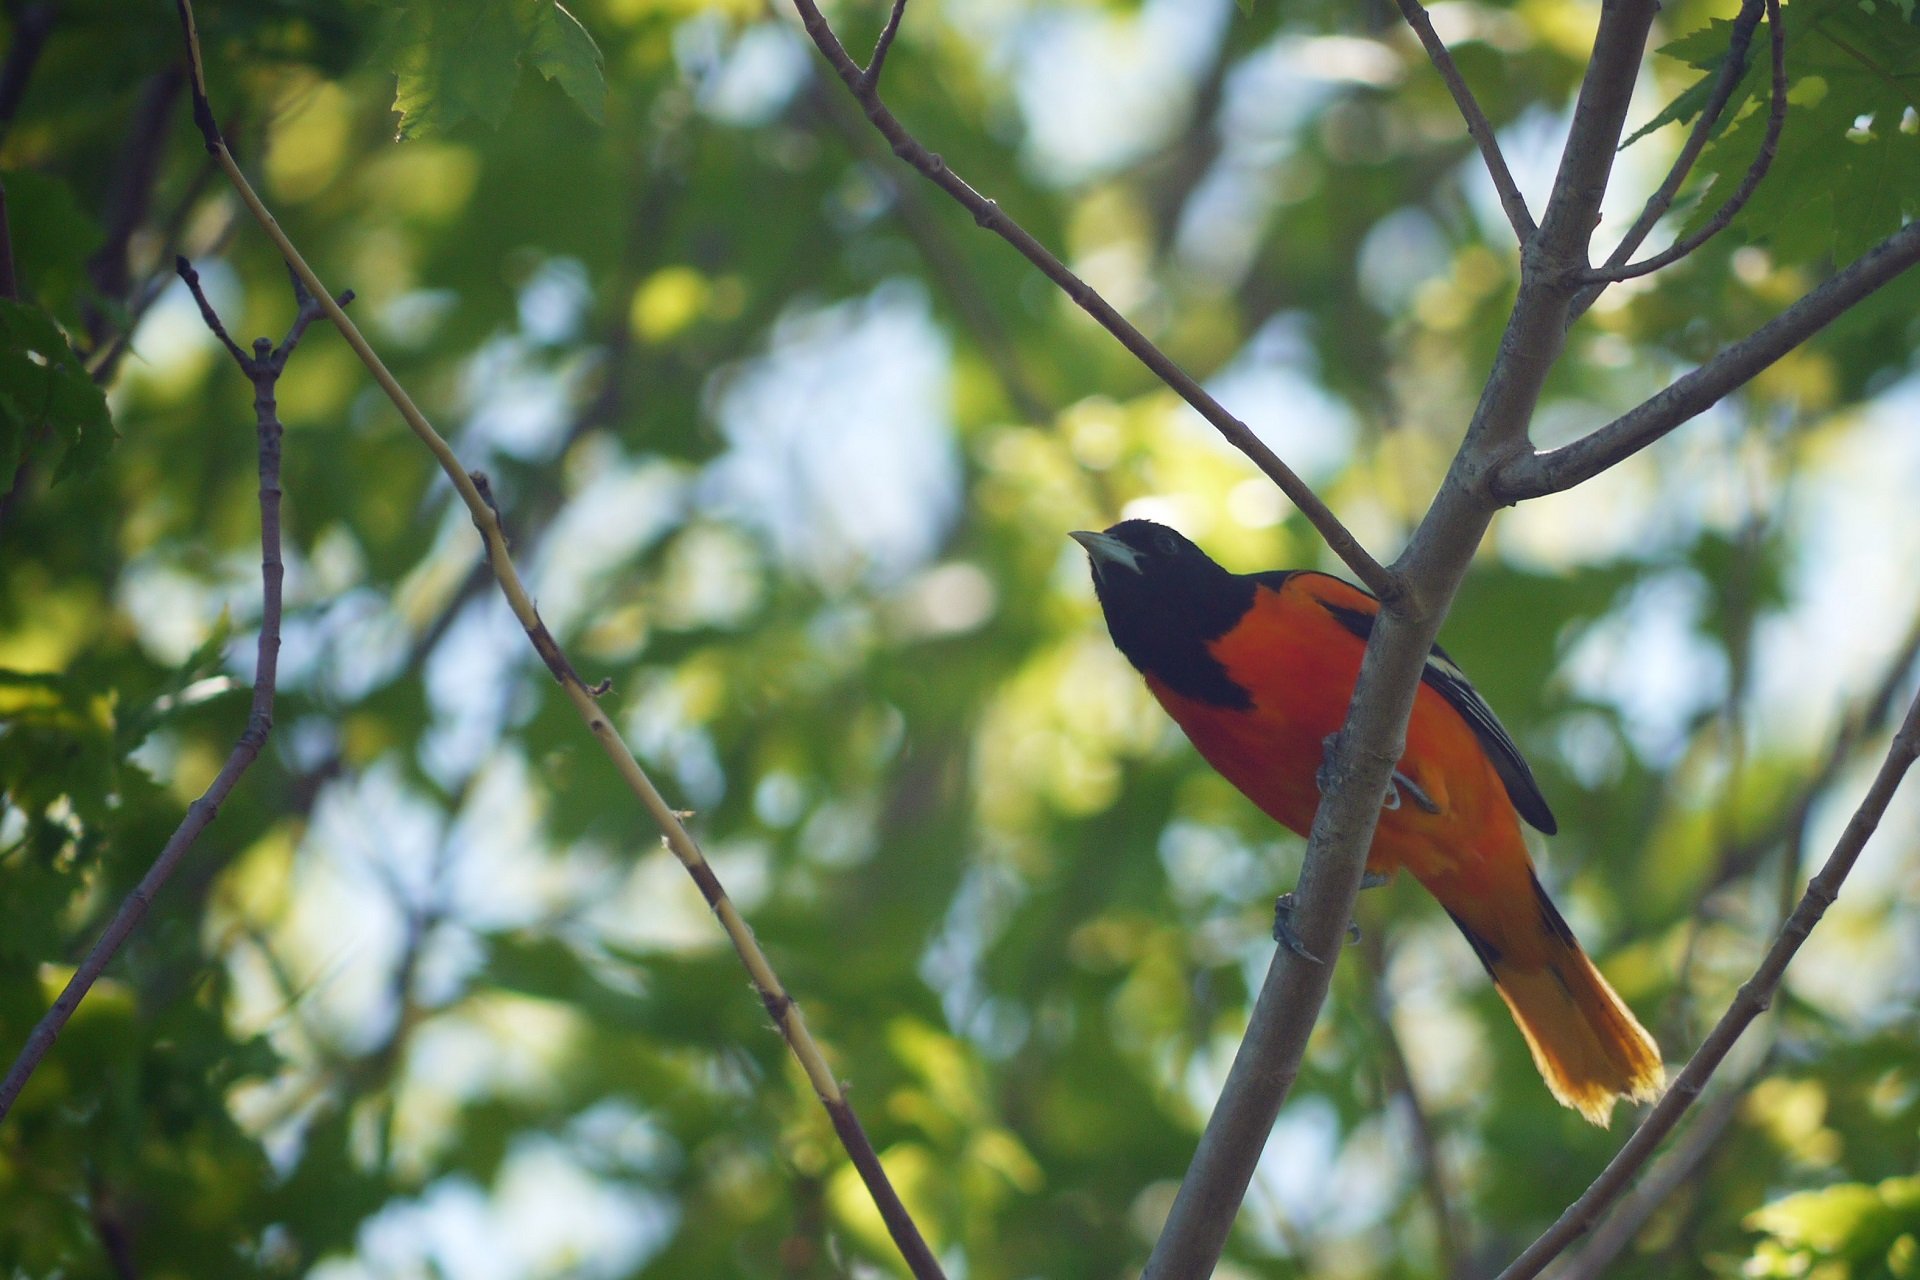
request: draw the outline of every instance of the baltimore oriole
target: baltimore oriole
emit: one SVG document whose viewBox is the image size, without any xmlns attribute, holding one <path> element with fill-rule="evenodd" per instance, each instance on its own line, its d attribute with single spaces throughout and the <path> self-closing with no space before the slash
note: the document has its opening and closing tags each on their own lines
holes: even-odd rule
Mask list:
<svg viewBox="0 0 1920 1280">
<path fill-rule="evenodd" d="M 1664 1067 L 1656 1044 L 1586 956 L 1534 872 L 1519 821 L 1552 835 L 1557 824 L 1521 752 L 1458 666 L 1436 645 L 1426 662 L 1399 764 L 1368 856 L 1369 875 L 1385 878 L 1404 866 L 1445 908 L 1493 979 L 1553 1096 L 1596 1124 L 1605 1124 L 1617 1097 L 1650 1101 L 1664 1085 Z M 1318 806 L 1323 744 L 1343 723 L 1379 603 L 1372 595 L 1337 578 L 1308 570 L 1233 575 L 1179 533 L 1147 520 L 1127 520 L 1101 533 L 1072 533 L 1090 554 L 1096 591 L 1114 642 L 1206 760 L 1266 813 L 1297 833 L 1307 834 Z"/>
</svg>

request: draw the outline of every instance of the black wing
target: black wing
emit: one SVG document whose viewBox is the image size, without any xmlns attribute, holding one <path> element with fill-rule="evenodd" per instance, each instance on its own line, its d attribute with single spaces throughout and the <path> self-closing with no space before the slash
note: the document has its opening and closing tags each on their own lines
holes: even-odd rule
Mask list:
<svg viewBox="0 0 1920 1280">
<path fill-rule="evenodd" d="M 1469 725 L 1489 756 L 1518 813 L 1533 827 L 1549 835 L 1557 833 L 1557 823 L 1525 759 L 1490 707 L 1454 661 L 1436 644 L 1428 654 L 1422 681 L 1439 693 Z M 1375 620 L 1372 614 L 1319 602 L 1345 629 L 1363 640 L 1369 638 Z"/>
</svg>

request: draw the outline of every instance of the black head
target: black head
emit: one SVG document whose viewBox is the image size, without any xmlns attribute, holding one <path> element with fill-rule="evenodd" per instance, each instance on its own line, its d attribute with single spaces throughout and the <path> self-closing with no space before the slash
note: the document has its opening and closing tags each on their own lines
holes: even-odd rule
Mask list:
<svg viewBox="0 0 1920 1280">
<path fill-rule="evenodd" d="M 1137 669 L 1152 675 L 1180 694 L 1223 706 L 1244 707 L 1251 705 L 1247 692 L 1232 681 L 1206 645 L 1232 628 L 1251 606 L 1256 588 L 1252 579 L 1228 572 L 1178 532 L 1149 520 L 1123 520 L 1102 533 L 1075 532 L 1070 535 L 1088 550 L 1097 594 L 1115 644 Z"/>
</svg>

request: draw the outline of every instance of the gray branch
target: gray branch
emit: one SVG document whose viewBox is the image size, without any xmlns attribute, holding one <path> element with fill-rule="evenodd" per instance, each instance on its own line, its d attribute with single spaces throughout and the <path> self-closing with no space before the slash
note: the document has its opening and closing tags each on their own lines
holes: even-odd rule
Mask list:
<svg viewBox="0 0 1920 1280">
<path fill-rule="evenodd" d="M 1505 505 L 1574 487 L 1650 445 L 1746 383 L 1851 308 L 1920 261 L 1920 222 L 1901 228 L 1749 336 L 1726 349 L 1629 412 L 1575 442 L 1550 451 L 1517 456 L 1506 461 L 1491 479 L 1492 492 Z"/>
</svg>

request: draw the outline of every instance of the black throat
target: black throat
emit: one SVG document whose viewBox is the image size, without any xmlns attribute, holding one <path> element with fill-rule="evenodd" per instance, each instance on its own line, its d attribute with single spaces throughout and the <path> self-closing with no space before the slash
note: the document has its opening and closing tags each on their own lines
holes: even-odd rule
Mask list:
<svg viewBox="0 0 1920 1280">
<path fill-rule="evenodd" d="M 1177 565 L 1146 564 L 1142 572 L 1117 564 L 1098 565 L 1094 584 L 1114 643 L 1133 666 L 1185 697 L 1232 710 L 1252 707 L 1251 695 L 1233 680 L 1207 646 L 1232 629 L 1252 605 L 1257 587 L 1253 578 L 1234 575 L 1200 555 L 1197 565 L 1183 556 Z"/>
</svg>

